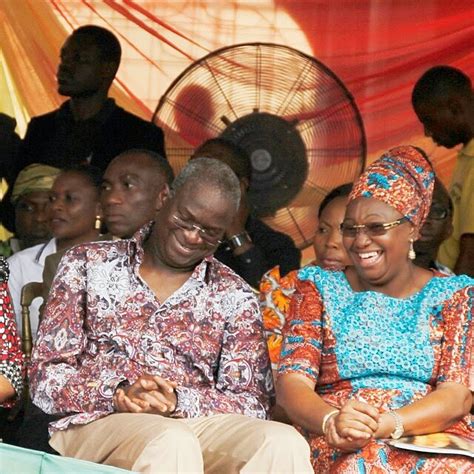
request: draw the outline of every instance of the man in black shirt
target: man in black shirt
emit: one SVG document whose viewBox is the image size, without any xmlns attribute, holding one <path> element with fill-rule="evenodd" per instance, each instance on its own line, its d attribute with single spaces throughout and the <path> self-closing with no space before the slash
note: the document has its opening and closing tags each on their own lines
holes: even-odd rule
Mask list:
<svg viewBox="0 0 474 474">
<path fill-rule="evenodd" d="M 18 165 L 20 169 L 31 163 L 42 163 L 61 168 L 80 163 L 88 163 L 97 167 L 104 171 L 111 160 L 123 151 L 133 148 L 150 149 L 165 157 L 164 139 L 162 130 L 150 122 L 145 121 L 116 105 L 114 100 L 108 97 L 108 92 L 120 64 L 121 52 L 120 42 L 109 30 L 93 25 L 86 25 L 75 30 L 68 38 L 61 49 L 59 65 L 57 75 L 59 94 L 70 98 L 57 109 L 44 115 L 32 118 L 28 126 L 21 151 Z"/>
<path fill-rule="evenodd" d="M 249 187 L 251 176 L 251 164 L 247 153 L 240 147 L 227 140 L 219 138 L 215 138 L 206 141 L 197 148 L 191 158 L 200 157 L 214 158 L 224 162 L 235 172 L 240 181 L 241 193 L 241 202 L 237 216 L 226 232 L 226 240 L 217 250 L 214 255 L 218 259 L 231 268 L 255 288 L 258 288 L 259 282 L 264 273 L 278 264 L 282 276 L 295 269 L 300 267 L 301 253 L 289 236 L 273 229 L 257 218 L 251 216 L 247 198 L 247 191 Z"/>
</svg>

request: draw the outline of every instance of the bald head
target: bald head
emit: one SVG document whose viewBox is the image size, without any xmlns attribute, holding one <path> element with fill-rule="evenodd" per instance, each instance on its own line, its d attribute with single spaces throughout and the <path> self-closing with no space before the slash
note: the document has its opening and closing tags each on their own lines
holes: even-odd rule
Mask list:
<svg viewBox="0 0 474 474">
<path fill-rule="evenodd" d="M 449 66 L 437 66 L 428 70 L 420 77 L 416 83 L 412 93 L 412 103 L 416 110 L 417 105 L 428 102 L 433 103 L 440 103 L 455 97 L 464 100 L 469 100 L 472 96 L 472 86 L 470 78 L 460 70 Z"/>
<path fill-rule="evenodd" d="M 424 128 L 426 135 L 430 137 L 439 145 L 451 148 L 459 144 L 467 144 L 474 135 L 474 95 L 470 78 L 460 70 L 449 66 L 436 66 L 425 72 L 416 83 L 412 95 L 412 104 L 417 115 Z"/>
<path fill-rule="evenodd" d="M 221 161 L 229 166 L 234 172 L 240 180 L 245 179 L 250 183 L 252 169 L 251 165 L 250 158 L 246 151 L 239 146 L 225 139 L 217 137 L 207 140 L 204 142 L 196 149 L 191 158 L 204 157 L 215 159 Z"/>
</svg>

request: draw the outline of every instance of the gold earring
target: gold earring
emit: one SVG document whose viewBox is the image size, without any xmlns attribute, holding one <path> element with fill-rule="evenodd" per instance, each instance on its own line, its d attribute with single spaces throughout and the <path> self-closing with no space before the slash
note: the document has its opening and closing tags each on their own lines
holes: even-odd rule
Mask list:
<svg viewBox="0 0 474 474">
<path fill-rule="evenodd" d="M 408 258 L 411 260 L 415 260 L 416 256 L 416 253 L 414 249 L 414 240 L 412 239 L 410 239 L 410 246 L 408 254 Z"/>
<path fill-rule="evenodd" d="M 97 215 L 95 221 L 94 227 L 96 230 L 100 230 L 101 228 L 101 216 L 99 215 Z"/>
</svg>

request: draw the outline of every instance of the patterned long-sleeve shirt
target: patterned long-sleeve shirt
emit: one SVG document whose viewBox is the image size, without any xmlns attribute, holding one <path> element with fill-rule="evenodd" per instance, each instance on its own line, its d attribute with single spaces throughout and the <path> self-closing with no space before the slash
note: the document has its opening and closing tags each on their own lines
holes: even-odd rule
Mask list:
<svg viewBox="0 0 474 474">
<path fill-rule="evenodd" d="M 23 388 L 24 364 L 24 357 L 20 347 L 20 341 L 17 332 L 15 318 L 11 300 L 8 289 L 6 278 L 5 281 L 0 281 L 0 374 L 8 380 L 16 391 L 16 398 L 13 400 L 8 400 L 1 405 L 8 408 L 16 401 L 21 394 Z M 5 262 L 0 258 L 1 272 L 8 272 Z"/>
<path fill-rule="evenodd" d="M 132 239 L 113 242 L 97 242 L 74 247 L 63 257 L 52 287 L 32 358 L 30 381 L 33 402 L 47 413 L 69 415 L 52 425 L 52 429 L 65 429 L 71 424 L 86 424 L 113 411 L 113 395 L 119 383 L 126 380 L 132 383 L 142 374 L 155 374 L 178 383 L 175 417 L 194 417 L 219 413 L 238 413 L 261 418 L 266 417 L 273 388 L 268 356 L 258 303 L 250 287 L 232 271 L 211 256 L 199 263 L 186 283 L 163 302 L 158 301 L 155 295 L 139 275 L 139 267 L 143 259 L 142 243 L 150 231 L 146 226 Z"/>
</svg>

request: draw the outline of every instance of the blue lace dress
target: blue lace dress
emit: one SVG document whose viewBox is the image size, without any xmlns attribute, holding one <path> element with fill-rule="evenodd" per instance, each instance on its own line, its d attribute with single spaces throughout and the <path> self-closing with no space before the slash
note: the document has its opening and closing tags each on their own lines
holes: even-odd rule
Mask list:
<svg viewBox="0 0 474 474">
<path fill-rule="evenodd" d="M 420 399 L 435 389 L 438 383 L 453 382 L 468 386 L 470 354 L 473 343 L 473 324 L 474 280 L 466 276 L 450 277 L 435 276 L 417 293 L 405 299 L 394 298 L 374 291 L 353 292 L 343 272 L 328 271 L 317 267 L 306 267 L 300 271 L 284 332 L 284 340 L 279 368 L 279 374 L 296 373 L 306 376 L 316 384 L 316 391 L 327 403 L 339 408 L 349 399 L 361 400 L 384 411 L 396 409 Z M 344 453 L 329 447 L 322 436 L 304 433 L 311 446 L 314 472 L 368 473 L 373 472 L 438 472 L 474 472 L 473 462 L 462 456 L 423 455 L 390 447 L 381 440 L 374 440 L 356 453 Z M 469 415 L 447 430 L 474 439 L 474 432 Z"/>
</svg>

